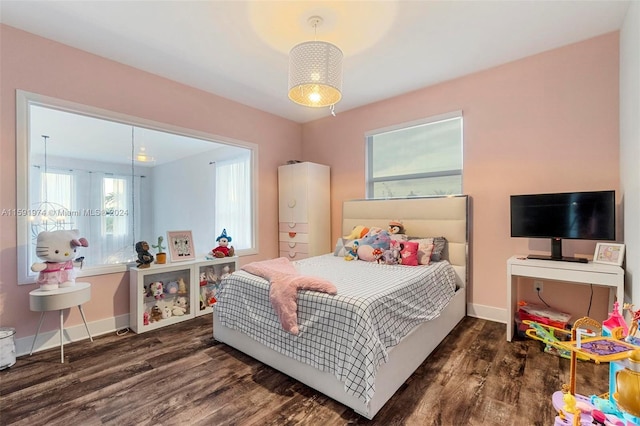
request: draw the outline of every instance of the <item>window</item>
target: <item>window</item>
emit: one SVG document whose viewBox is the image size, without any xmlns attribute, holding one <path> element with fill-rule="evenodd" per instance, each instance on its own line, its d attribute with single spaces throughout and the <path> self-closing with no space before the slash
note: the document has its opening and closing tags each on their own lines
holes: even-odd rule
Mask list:
<svg viewBox="0 0 640 426">
<path fill-rule="evenodd" d="M 30 271 L 30 266 L 39 260 L 34 252 L 38 232 L 60 229 L 77 229 L 90 245 L 79 250 L 78 255 L 85 258 L 80 276 L 126 271 L 126 265 L 138 258 L 134 248 L 136 241 L 145 240 L 152 245 L 157 243 L 158 236 L 163 236 L 165 249 L 167 231 L 192 230 L 197 256 L 203 256 L 216 245 L 215 239 L 225 227 L 233 239 L 237 255 L 255 254 L 256 250 L 255 224 L 257 145 L 198 132 L 22 91 L 17 91 L 17 154 L 18 278 L 20 284 L 32 284 L 37 274 Z"/>
<path fill-rule="evenodd" d="M 366 176 L 367 198 L 396 198 L 462 194 L 462 112 L 455 112 L 427 119 L 369 132 L 366 136 L 367 170 Z"/>
</svg>

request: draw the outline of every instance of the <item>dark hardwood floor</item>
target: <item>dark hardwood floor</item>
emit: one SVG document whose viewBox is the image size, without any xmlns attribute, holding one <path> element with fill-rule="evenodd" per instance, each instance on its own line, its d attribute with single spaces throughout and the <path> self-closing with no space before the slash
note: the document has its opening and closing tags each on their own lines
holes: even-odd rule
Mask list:
<svg viewBox="0 0 640 426">
<path fill-rule="evenodd" d="M 0 372 L 0 424 L 5 425 L 333 425 L 357 424 L 392 425 L 552 425 L 555 414 L 550 402 L 550 395 L 568 381 L 570 361 L 542 352 L 541 341 L 523 340 L 506 343 L 504 324 L 466 317 L 447 338 L 407 381 L 371 422 L 339 403 L 223 344 L 212 340 L 211 316 L 205 316 L 141 335 L 130 332 L 121 336 L 113 334 L 65 345 L 65 363 L 61 365 L 58 348 L 18 358 L 15 365 Z M 602 393 L 607 390 L 608 364 L 579 363 L 577 389 L 582 394 Z"/>
</svg>

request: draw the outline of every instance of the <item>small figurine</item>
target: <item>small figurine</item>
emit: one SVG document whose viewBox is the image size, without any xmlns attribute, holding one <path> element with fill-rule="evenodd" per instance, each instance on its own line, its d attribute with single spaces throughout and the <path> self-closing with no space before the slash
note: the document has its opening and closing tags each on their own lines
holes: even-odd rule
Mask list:
<svg viewBox="0 0 640 426">
<path fill-rule="evenodd" d="M 233 246 L 228 246 L 232 239 L 231 237 L 227 235 L 226 230 L 227 229 L 223 229 L 222 234 L 216 238 L 216 242 L 218 242 L 218 246 L 212 250 L 212 254 L 217 258 L 221 258 L 234 256 L 235 252 Z"/>
<path fill-rule="evenodd" d="M 185 282 L 183 278 L 179 278 L 178 281 L 178 289 L 177 293 L 180 294 L 187 294 L 187 287 Z"/>
<path fill-rule="evenodd" d="M 36 250 L 36 255 L 45 262 L 34 263 L 31 267 L 32 272 L 40 272 L 36 282 L 42 290 L 54 290 L 60 287 L 70 287 L 74 285 L 76 274 L 74 268 L 76 266 L 82 267 L 83 257 L 74 259 L 77 247 L 88 247 L 88 241 L 84 238 L 79 238 L 79 230 L 58 230 L 54 231 L 44 231 L 39 233 L 37 237 Z"/>
<path fill-rule="evenodd" d="M 388 231 L 390 234 L 404 234 L 405 231 L 402 222 L 395 220 L 393 220 L 389 222 Z"/>
<path fill-rule="evenodd" d="M 140 241 L 135 244 L 135 249 L 138 255 L 138 257 L 136 261 L 138 268 L 149 268 L 155 257 L 149 252 L 149 244 L 145 241 Z"/>
</svg>

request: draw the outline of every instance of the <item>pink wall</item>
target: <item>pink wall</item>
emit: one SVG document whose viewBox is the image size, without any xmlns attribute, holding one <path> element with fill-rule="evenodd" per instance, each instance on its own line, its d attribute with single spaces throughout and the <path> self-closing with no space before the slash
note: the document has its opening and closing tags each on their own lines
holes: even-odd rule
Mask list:
<svg viewBox="0 0 640 426">
<path fill-rule="evenodd" d="M 241 262 L 277 256 L 277 167 L 288 159 L 301 157 L 301 125 L 284 119 L 166 79 L 0 24 L 0 60 L 3 68 L 0 77 L 0 166 L 0 209 L 13 209 L 26 206 L 16 206 L 16 161 L 15 90 L 20 89 L 186 128 L 245 141 L 259 145 L 259 255 L 243 258 Z M 29 311 L 28 292 L 37 287 L 29 285 L 17 286 L 16 261 L 16 221 L 14 217 L 2 216 L 0 220 L 0 325 L 16 327 L 17 338 L 35 334 L 39 314 Z M 129 313 L 128 274 L 121 273 L 92 277 L 92 300 L 84 306 L 88 322 Z M 66 325 L 81 324 L 80 315 L 72 309 Z M 58 327 L 54 315 L 48 315 L 49 321 L 43 325 L 43 332 Z"/>
<path fill-rule="evenodd" d="M 506 260 L 515 253 L 550 252 L 549 241 L 509 238 L 509 195 L 519 193 L 612 189 L 619 190 L 619 111 L 618 80 L 619 64 L 618 33 L 615 32 L 376 103 L 303 125 L 303 159 L 330 165 L 332 169 L 332 239 L 339 236 L 342 200 L 364 197 L 365 161 L 364 132 L 456 110 L 462 110 L 464 119 L 464 193 L 472 196 L 472 275 L 468 301 L 473 305 L 506 309 Z M 589 295 L 589 288 L 545 284 L 544 297 L 577 316 L 585 316 Z M 564 243 L 564 255 L 593 254 L 595 243 Z M 591 314 L 597 319 L 604 319 L 607 311 L 606 292 L 595 292 L 595 302 Z"/>
</svg>

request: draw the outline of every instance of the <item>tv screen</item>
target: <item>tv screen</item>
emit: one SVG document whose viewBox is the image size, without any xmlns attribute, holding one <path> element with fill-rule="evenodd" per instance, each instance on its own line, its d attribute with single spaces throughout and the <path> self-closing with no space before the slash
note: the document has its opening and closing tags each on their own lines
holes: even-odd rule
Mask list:
<svg viewBox="0 0 640 426">
<path fill-rule="evenodd" d="M 548 238 L 601 240 L 615 240 L 615 191 L 609 191 L 557 193 L 545 194 L 511 195 L 511 237 Z"/>
<path fill-rule="evenodd" d="M 511 224 L 511 237 L 544 238 L 551 238 L 551 256 L 527 255 L 531 259 L 560 260 L 576 262 L 587 262 L 586 258 L 563 257 L 562 252 L 562 239 L 605 240 L 615 240 L 615 191 L 579 192 L 523 195 L 512 195 L 510 202 Z"/>
</svg>

